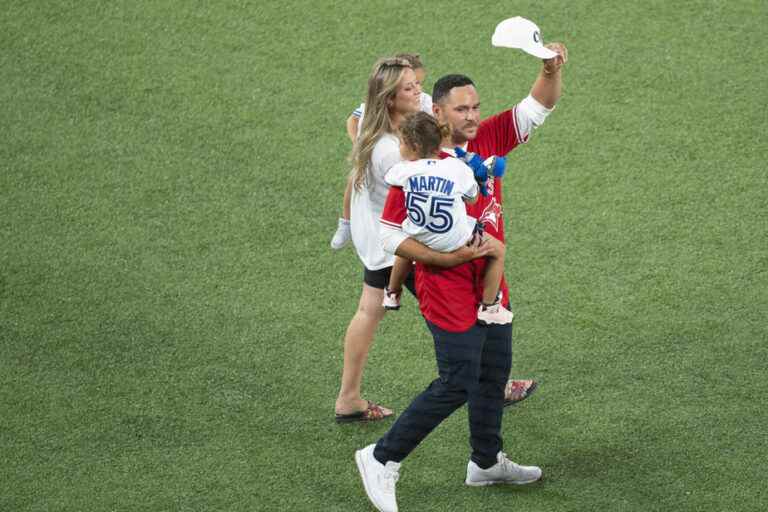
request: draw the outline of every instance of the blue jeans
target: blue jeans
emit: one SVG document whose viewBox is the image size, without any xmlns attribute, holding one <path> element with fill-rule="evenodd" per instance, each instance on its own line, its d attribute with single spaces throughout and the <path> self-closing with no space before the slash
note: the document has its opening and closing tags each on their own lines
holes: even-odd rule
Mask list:
<svg viewBox="0 0 768 512">
<path fill-rule="evenodd" d="M 512 356 L 512 325 L 474 326 L 465 332 L 454 333 L 443 330 L 431 323 L 426 322 L 433 336 L 439 376 L 418 396 L 400 416 L 387 433 L 377 442 L 374 452 L 375 458 L 382 463 L 389 461 L 401 462 L 428 434 L 457 409 L 467 402 L 469 415 L 470 442 L 472 450 L 471 459 L 483 469 L 496 463 L 497 453 L 503 449 L 500 433 L 504 402 L 504 389 L 510 373 Z"/>
</svg>

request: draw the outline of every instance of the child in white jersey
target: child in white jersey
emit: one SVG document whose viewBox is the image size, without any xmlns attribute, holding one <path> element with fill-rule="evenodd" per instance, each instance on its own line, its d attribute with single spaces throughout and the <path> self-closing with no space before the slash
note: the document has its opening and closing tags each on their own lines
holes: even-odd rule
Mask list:
<svg viewBox="0 0 768 512">
<path fill-rule="evenodd" d="M 408 116 L 400 126 L 400 151 L 404 161 L 392 167 L 384 177 L 388 185 L 402 187 L 406 199 L 407 217 L 401 226 L 404 233 L 434 250 L 442 252 L 451 252 L 468 243 L 477 232 L 482 233 L 482 227 L 474 218 L 467 215 L 464 202 L 475 203 L 480 190 L 472 169 L 457 158 L 438 159 L 442 139 L 449 134 L 447 126 L 441 127 L 433 117 L 423 112 L 417 112 Z M 491 244 L 493 250 L 488 257 L 484 278 L 482 303 L 478 311 L 478 324 L 505 324 L 511 322 L 512 313 L 500 304 L 499 291 L 504 265 L 504 244 L 489 235 L 484 235 L 485 243 Z M 383 302 L 384 307 L 391 310 L 399 309 L 399 298 L 403 284 L 412 268 L 412 262 L 398 256 L 395 261 Z"/>
<path fill-rule="evenodd" d="M 351 238 L 350 225 L 350 209 L 351 183 L 348 179 L 343 198 L 343 208 L 342 215 L 338 220 L 337 229 L 333 236 L 331 243 L 331 247 L 337 251 L 347 245 Z M 346 122 L 346 128 L 348 136 L 353 143 L 357 137 L 362 123 L 362 119 L 365 113 L 365 103 L 363 103 L 351 113 Z M 416 75 L 416 79 L 420 87 L 423 86 L 427 73 L 419 54 L 413 53 L 401 53 L 394 57 L 408 61 Z M 429 94 L 422 91 L 420 99 L 420 110 L 432 115 L 432 98 Z"/>
</svg>

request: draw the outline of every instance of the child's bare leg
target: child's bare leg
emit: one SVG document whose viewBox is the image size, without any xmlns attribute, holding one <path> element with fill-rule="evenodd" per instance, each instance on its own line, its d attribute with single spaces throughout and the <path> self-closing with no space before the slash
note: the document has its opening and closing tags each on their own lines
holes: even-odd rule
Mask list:
<svg viewBox="0 0 768 512">
<path fill-rule="evenodd" d="M 403 284 L 404 284 L 411 270 L 412 266 L 411 261 L 400 256 L 396 256 L 395 259 L 390 276 L 388 287 L 389 290 L 396 293 L 401 293 Z"/>
<path fill-rule="evenodd" d="M 343 198 L 343 209 L 342 216 L 338 221 L 337 229 L 331 241 L 331 247 L 336 250 L 340 249 L 347 245 L 351 238 L 350 209 L 352 185 L 352 180 L 350 176 L 347 182 Z"/>
<path fill-rule="evenodd" d="M 412 265 L 411 261 L 396 255 L 391 272 L 388 286 L 385 290 L 383 305 L 385 309 L 392 310 L 400 309 L 400 296 L 402 291 L 402 287 L 411 269 Z"/>
<path fill-rule="evenodd" d="M 486 243 L 490 244 L 492 250 L 487 259 L 486 272 L 484 278 L 484 291 L 482 299 L 483 303 L 478 307 L 478 324 L 485 325 L 498 324 L 502 325 L 511 323 L 514 315 L 507 309 L 501 305 L 497 298 L 503 272 L 505 248 L 503 243 L 487 234 L 483 236 Z"/>
<path fill-rule="evenodd" d="M 347 181 L 346 187 L 344 192 L 343 201 L 343 209 L 342 218 L 348 220 L 350 219 L 351 199 L 352 186 L 352 181 L 351 176 Z"/>
<path fill-rule="evenodd" d="M 478 324 L 485 325 L 497 324 L 502 325 L 511 324 L 513 317 L 512 312 L 505 308 L 498 299 L 498 293 L 503 273 L 505 249 L 504 244 L 498 240 L 486 234 L 484 237 L 485 242 L 491 245 L 492 251 L 487 257 L 486 271 L 484 277 L 484 287 L 482 301 L 483 303 L 479 306 L 477 320 Z"/>
<path fill-rule="evenodd" d="M 487 243 L 491 245 L 492 251 L 486 258 L 487 262 L 485 272 L 483 286 L 483 295 L 482 300 L 485 305 L 490 305 L 496 302 L 504 270 L 505 252 L 505 247 L 503 243 L 495 238 L 486 234 L 484 237 Z"/>
</svg>

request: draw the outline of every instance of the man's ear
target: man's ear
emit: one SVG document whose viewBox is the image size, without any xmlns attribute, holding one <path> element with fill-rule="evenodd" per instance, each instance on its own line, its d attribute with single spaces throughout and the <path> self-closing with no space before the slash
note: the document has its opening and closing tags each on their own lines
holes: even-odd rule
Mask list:
<svg viewBox="0 0 768 512">
<path fill-rule="evenodd" d="M 441 109 L 438 103 L 433 103 L 432 105 L 433 117 L 436 119 L 440 120 L 441 110 Z"/>
</svg>

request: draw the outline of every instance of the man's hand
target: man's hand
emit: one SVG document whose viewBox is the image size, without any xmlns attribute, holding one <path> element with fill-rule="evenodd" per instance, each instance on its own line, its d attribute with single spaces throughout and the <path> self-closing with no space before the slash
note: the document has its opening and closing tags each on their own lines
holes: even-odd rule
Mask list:
<svg viewBox="0 0 768 512">
<path fill-rule="evenodd" d="M 557 56 L 550 59 L 544 59 L 544 73 L 548 75 L 556 73 L 567 61 L 567 48 L 561 43 L 556 42 L 547 44 L 546 43 L 545 47 L 557 53 Z"/>
<path fill-rule="evenodd" d="M 457 264 L 464 263 L 479 258 L 487 256 L 491 253 L 493 249 L 490 243 L 488 243 L 486 236 L 481 233 L 476 233 L 469 244 L 458 249 L 448 254 L 455 256 L 457 260 Z"/>
</svg>

